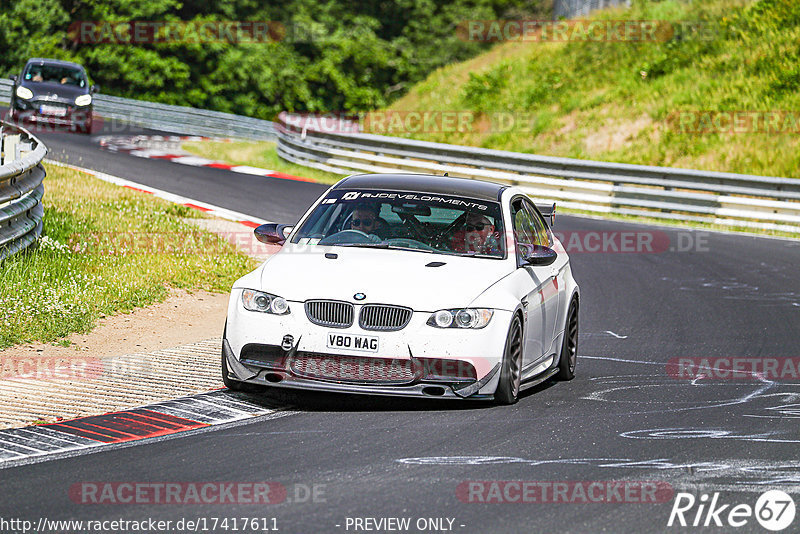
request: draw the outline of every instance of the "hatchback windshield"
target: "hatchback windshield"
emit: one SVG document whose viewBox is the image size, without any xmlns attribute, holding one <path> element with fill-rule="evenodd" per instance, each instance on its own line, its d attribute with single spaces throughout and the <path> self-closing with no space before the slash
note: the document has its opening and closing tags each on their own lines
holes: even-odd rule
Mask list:
<svg viewBox="0 0 800 534">
<path fill-rule="evenodd" d="M 71 67 L 58 65 L 36 64 L 30 64 L 23 77 L 25 81 L 38 82 L 45 82 L 82 87 L 86 87 L 86 80 L 81 70 Z"/>
<path fill-rule="evenodd" d="M 330 192 L 314 210 L 293 237 L 292 242 L 301 244 L 393 248 L 449 254 L 501 258 L 505 257 L 505 245 L 503 239 L 503 225 L 499 203 L 452 196 L 415 192 L 385 191 L 357 191 L 335 190 Z"/>
</svg>

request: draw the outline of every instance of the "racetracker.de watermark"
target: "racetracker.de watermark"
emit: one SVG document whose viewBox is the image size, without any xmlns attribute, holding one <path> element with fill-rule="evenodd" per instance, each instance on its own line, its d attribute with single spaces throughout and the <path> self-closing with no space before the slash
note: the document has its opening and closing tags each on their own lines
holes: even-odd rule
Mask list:
<svg viewBox="0 0 800 534">
<path fill-rule="evenodd" d="M 705 110 L 684 110 L 671 113 L 667 118 L 667 123 L 674 132 L 685 134 L 766 134 L 770 135 L 789 134 L 800 134 L 800 111 L 784 110 L 741 110 L 727 111 Z"/>
<path fill-rule="evenodd" d="M 240 251 L 250 255 L 266 255 L 274 253 L 278 249 L 276 245 L 262 243 L 257 241 L 252 231 L 244 230 L 240 231 L 226 231 L 213 233 L 200 231 L 172 232 L 141 232 L 137 231 L 81 233 L 70 236 L 66 244 L 69 250 L 74 253 L 117 256 L 134 255 L 187 255 L 198 254 L 202 255 L 230 253 L 232 244 Z"/>
<path fill-rule="evenodd" d="M 563 503 L 572 504 L 619 504 L 623 503 L 642 504 L 657 504 L 669 502 L 675 492 L 669 483 L 658 481 L 613 481 L 603 480 L 581 481 L 548 481 L 492 480 L 488 481 L 463 481 L 456 487 L 456 496 L 462 503 L 483 503 L 500 504 L 504 503 L 541 504 Z"/>
<path fill-rule="evenodd" d="M 118 44 L 131 45 L 165 43 L 197 44 L 204 43 L 230 43 L 251 42 L 260 43 L 281 41 L 286 34 L 286 28 L 282 23 L 273 21 L 108 21 L 75 21 L 68 27 L 68 35 L 73 42 L 80 44 Z"/>
<path fill-rule="evenodd" d="M 706 380 L 795 381 L 800 380 L 800 357 L 677 357 L 669 360 L 666 366 L 666 374 L 672 378 L 680 380 L 689 380 L 702 379 Z"/>
<path fill-rule="evenodd" d="M 352 23 L 343 28 L 331 28 L 321 23 L 297 21 L 285 22 L 268 20 L 264 21 L 240 21 L 234 20 L 214 21 L 204 20 L 182 21 L 145 21 L 141 20 L 113 21 L 102 20 L 92 21 L 75 21 L 68 27 L 68 36 L 74 43 L 89 45 L 102 44 L 133 45 L 167 43 L 173 44 L 258 43 L 286 42 L 291 43 L 312 43 L 323 44 L 335 41 L 340 42 L 345 39 L 356 40 L 375 36 L 375 30 L 368 24 Z M 412 62 L 425 62 L 425 58 L 416 58 Z"/>
<path fill-rule="evenodd" d="M 682 40 L 711 41 L 729 31 L 727 27 L 705 21 L 680 21 L 631 19 L 617 20 L 592 20 L 578 19 L 554 21 L 550 20 L 499 20 L 468 20 L 458 24 L 456 31 L 458 38 L 465 41 L 488 42 L 510 41 L 515 42 L 599 42 L 662 43 L 673 40 Z"/>
<path fill-rule="evenodd" d="M 655 230 L 646 231 L 553 231 L 554 236 L 560 241 L 562 249 L 569 254 L 582 253 L 602 253 L 645 254 L 672 252 L 707 252 L 709 248 L 707 233 L 699 232 L 677 232 L 672 236 L 666 232 Z"/>
<path fill-rule="evenodd" d="M 528 133 L 535 132 L 541 117 L 536 113 L 524 111 L 491 111 L 479 112 L 472 110 L 381 110 L 358 113 L 342 112 L 332 112 L 321 114 L 282 114 L 285 126 L 278 125 L 279 130 L 286 129 L 302 133 L 308 131 L 326 133 L 368 133 L 382 135 L 394 135 L 430 133 L 502 133 L 513 132 Z"/>
<path fill-rule="evenodd" d="M 120 505 L 139 504 L 182 505 L 195 504 L 218 505 L 243 504 L 264 505 L 286 503 L 326 503 L 325 484 L 312 484 L 298 483 L 287 486 L 275 481 L 213 481 L 191 482 L 152 482 L 130 481 L 98 482 L 88 481 L 72 484 L 67 493 L 72 502 L 83 505 L 101 505 L 116 504 Z"/>
<path fill-rule="evenodd" d="M 142 125 L 151 124 L 153 119 L 152 115 L 136 111 L 116 111 L 112 117 L 97 112 L 77 111 L 62 117 L 44 115 L 38 112 L 30 110 L 14 111 L 13 115 L 6 118 L 7 122 L 26 129 L 34 133 L 51 133 L 73 131 L 77 131 L 95 134 L 117 135 L 122 134 L 142 134 Z M 238 134 L 235 128 L 225 123 L 219 123 L 218 128 L 218 137 L 234 137 Z"/>
<path fill-rule="evenodd" d="M 104 358 L 75 356 L 63 357 L 33 356 L 0 356 L 0 379 L 4 380 L 45 381 L 68 381 L 72 382 L 89 381 L 105 381 L 111 379 L 123 379 L 131 377 L 139 377 L 143 375 L 159 375 L 164 372 L 164 363 L 156 362 L 150 357 L 146 355 L 131 354 Z"/>
</svg>

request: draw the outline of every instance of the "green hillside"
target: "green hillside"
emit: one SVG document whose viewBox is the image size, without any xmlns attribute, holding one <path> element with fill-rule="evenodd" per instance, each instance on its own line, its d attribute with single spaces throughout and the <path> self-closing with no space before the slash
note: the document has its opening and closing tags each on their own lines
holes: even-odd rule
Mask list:
<svg viewBox="0 0 800 534">
<path fill-rule="evenodd" d="M 572 27 L 568 39 L 560 42 L 501 42 L 487 52 L 468 61 L 438 69 L 389 109 L 394 110 L 470 110 L 479 116 L 467 131 L 395 131 L 391 134 L 436 141 L 558 156 L 768 175 L 800 177 L 800 3 L 795 0 L 666 0 L 662 1 L 635 1 L 632 8 L 608 10 L 594 14 L 593 19 L 611 21 L 629 20 L 658 21 L 657 39 L 616 42 L 590 40 Z M 518 119 L 508 128 L 509 116 Z"/>
</svg>

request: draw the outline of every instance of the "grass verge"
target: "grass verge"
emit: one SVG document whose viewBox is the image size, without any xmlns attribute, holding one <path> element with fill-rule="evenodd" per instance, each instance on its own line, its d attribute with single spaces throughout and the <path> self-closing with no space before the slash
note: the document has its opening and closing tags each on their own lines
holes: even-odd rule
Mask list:
<svg viewBox="0 0 800 534">
<path fill-rule="evenodd" d="M 91 330 L 100 316 L 123 312 L 164 300 L 170 288 L 226 292 L 237 278 L 254 268 L 254 262 L 217 235 L 199 230 L 185 222 L 183 218 L 204 216 L 198 212 L 140 193 L 106 183 L 80 172 L 54 166 L 47 166 L 44 227 L 43 237 L 31 248 L 0 263 L 0 349 L 19 343 L 34 341 L 50 342 L 76 332 L 82 333 Z"/>
<path fill-rule="evenodd" d="M 273 170 L 284 173 L 312 179 L 321 183 L 332 184 L 337 182 L 345 176 L 299 165 L 287 161 L 277 156 L 276 143 L 264 141 L 237 141 L 229 142 L 207 141 L 183 142 L 182 148 L 195 155 L 209 159 L 222 161 L 235 165 L 246 165 Z"/>
</svg>

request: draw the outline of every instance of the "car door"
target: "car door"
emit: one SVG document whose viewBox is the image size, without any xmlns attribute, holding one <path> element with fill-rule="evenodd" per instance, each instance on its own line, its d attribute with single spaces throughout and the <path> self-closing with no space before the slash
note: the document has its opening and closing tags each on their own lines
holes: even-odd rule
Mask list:
<svg viewBox="0 0 800 534">
<path fill-rule="evenodd" d="M 541 360 L 547 348 L 544 341 L 548 336 L 548 327 L 542 295 L 546 284 L 550 283 L 550 267 L 535 267 L 527 264 L 521 259 L 520 250 L 526 245 L 542 244 L 530 212 L 526 207 L 524 197 L 519 196 L 511 200 L 511 216 L 517 261 L 517 269 L 516 278 L 523 308 L 524 320 L 524 339 L 523 372 L 533 364 Z"/>
<path fill-rule="evenodd" d="M 564 252 L 557 256 L 555 263 L 548 266 L 539 267 L 542 277 L 546 278 L 545 282 L 539 289 L 542 303 L 545 328 L 543 342 L 543 355 L 549 356 L 557 351 L 559 347 L 552 346 L 556 336 L 561 331 L 559 311 L 563 308 L 566 297 L 565 288 L 564 272 L 567 265 L 567 256 Z M 541 214 L 529 199 L 523 199 L 523 204 L 534 226 L 537 237 L 537 244 L 550 247 L 554 246 L 553 236 Z"/>
</svg>

